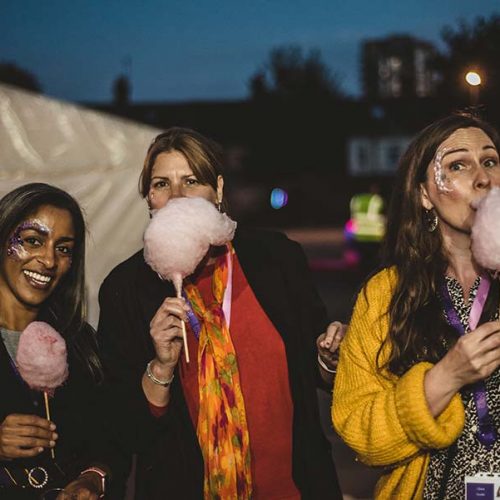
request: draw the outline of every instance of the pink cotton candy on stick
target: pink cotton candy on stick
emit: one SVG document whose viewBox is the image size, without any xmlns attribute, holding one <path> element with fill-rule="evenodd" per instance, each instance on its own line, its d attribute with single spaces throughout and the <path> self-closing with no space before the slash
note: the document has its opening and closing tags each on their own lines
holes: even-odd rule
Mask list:
<svg viewBox="0 0 500 500">
<path fill-rule="evenodd" d="M 68 370 L 66 344 L 64 340 L 58 332 L 45 322 L 34 321 L 25 328 L 20 337 L 16 360 L 19 373 L 25 382 L 33 389 L 53 395 L 55 389 L 65 382 L 68 376 Z"/>
<path fill-rule="evenodd" d="M 44 395 L 46 414 L 47 420 L 51 421 L 48 395 L 54 395 L 55 389 L 64 383 L 68 376 L 68 370 L 66 344 L 60 334 L 47 323 L 35 321 L 28 325 L 21 334 L 16 357 L 17 368 L 22 378 L 32 389 L 42 391 Z M 55 458 L 55 451 L 52 447 L 50 451 L 53 459 Z"/>
<path fill-rule="evenodd" d="M 191 275 L 208 251 L 211 245 L 218 246 L 225 244 L 233 239 L 236 227 L 236 223 L 225 214 L 218 211 L 212 203 L 202 198 L 189 198 L 183 197 L 170 200 L 164 207 L 155 212 L 144 235 L 144 256 L 146 263 L 164 279 L 172 281 L 179 298 L 182 292 L 182 282 L 185 277 Z M 184 349 L 188 363 L 189 359 L 184 322 L 183 324 Z"/>
<path fill-rule="evenodd" d="M 500 272 L 500 188 L 494 186 L 490 191 L 487 196 L 477 203 L 477 210 L 476 215 L 472 229 L 472 251 L 475 258 L 480 265 L 486 269 L 494 271 L 497 273 Z"/>
</svg>

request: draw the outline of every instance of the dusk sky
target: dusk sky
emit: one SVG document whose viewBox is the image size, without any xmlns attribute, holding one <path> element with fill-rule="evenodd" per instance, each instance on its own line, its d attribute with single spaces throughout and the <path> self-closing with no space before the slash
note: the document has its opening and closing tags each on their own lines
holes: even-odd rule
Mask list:
<svg viewBox="0 0 500 500">
<path fill-rule="evenodd" d="M 124 61 L 131 58 L 132 101 L 170 101 L 236 99 L 248 97 L 248 79 L 266 60 L 271 48 L 295 43 L 306 50 L 320 48 L 324 61 L 338 78 L 344 91 L 351 95 L 360 95 L 359 53 L 361 40 L 397 33 L 407 33 L 435 43 L 441 48 L 440 33 L 444 25 L 456 26 L 460 18 L 470 21 L 479 15 L 488 16 L 495 12 L 500 13 L 500 0 L 387 0 L 383 1 L 371 0 L 209 0 L 0 0 L 0 62 L 13 62 L 36 75 L 47 95 L 73 101 L 110 101 L 112 81 L 125 69 Z"/>
</svg>

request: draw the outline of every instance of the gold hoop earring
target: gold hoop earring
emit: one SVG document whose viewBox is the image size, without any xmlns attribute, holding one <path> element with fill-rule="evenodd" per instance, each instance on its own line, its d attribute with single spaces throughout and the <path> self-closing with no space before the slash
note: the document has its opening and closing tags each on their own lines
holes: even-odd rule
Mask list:
<svg viewBox="0 0 500 500">
<path fill-rule="evenodd" d="M 433 209 L 427 210 L 426 208 L 425 212 L 425 216 L 427 227 L 428 232 L 434 232 L 438 226 L 439 220 L 436 211 Z"/>
</svg>

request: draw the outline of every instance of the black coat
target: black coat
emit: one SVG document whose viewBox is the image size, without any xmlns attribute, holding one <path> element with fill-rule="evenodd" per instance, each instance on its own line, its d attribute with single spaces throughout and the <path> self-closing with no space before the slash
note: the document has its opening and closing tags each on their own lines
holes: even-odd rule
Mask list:
<svg viewBox="0 0 500 500">
<path fill-rule="evenodd" d="M 203 497 L 203 462 L 196 435 L 183 394 L 179 377 L 175 377 L 167 413 L 159 419 L 152 417 L 141 386 L 141 381 L 146 365 L 155 355 L 149 331 L 149 323 L 166 296 L 175 295 L 172 285 L 161 281 L 145 262 L 141 250 L 114 269 L 103 283 L 99 295 L 101 311 L 98 331 L 110 387 L 110 396 L 116 417 L 115 432 L 125 452 L 136 452 L 138 456 L 136 483 L 137 499 L 152 500 L 168 498 L 198 499 Z M 259 231 L 245 232 L 238 230 L 234 242 L 235 250 L 244 273 L 258 301 L 282 337 L 285 345 L 294 410 L 293 425 L 293 478 L 304 499 L 340 499 L 341 495 L 329 445 L 321 430 L 317 402 L 316 387 L 320 379 L 316 361 L 315 338 L 325 330 L 328 323 L 324 307 L 312 283 L 304 254 L 300 246 L 279 233 Z M 115 471 L 121 467 L 117 456 Z"/>
</svg>

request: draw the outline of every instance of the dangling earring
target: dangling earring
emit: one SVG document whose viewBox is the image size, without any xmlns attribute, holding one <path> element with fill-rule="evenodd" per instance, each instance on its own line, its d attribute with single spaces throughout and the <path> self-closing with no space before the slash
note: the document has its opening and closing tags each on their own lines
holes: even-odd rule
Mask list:
<svg viewBox="0 0 500 500">
<path fill-rule="evenodd" d="M 427 227 L 428 232 L 434 232 L 436 229 L 438 225 L 439 220 L 437 214 L 434 209 L 430 209 L 430 210 L 425 209 L 425 216 Z"/>
<path fill-rule="evenodd" d="M 221 200 L 217 200 L 216 205 L 217 210 L 220 212 L 222 212 L 222 202 Z"/>
</svg>

